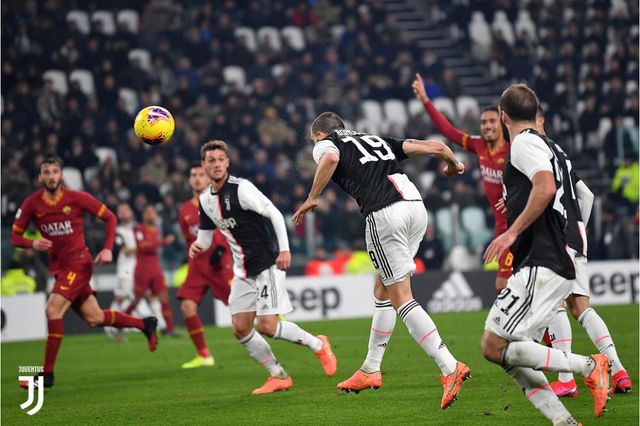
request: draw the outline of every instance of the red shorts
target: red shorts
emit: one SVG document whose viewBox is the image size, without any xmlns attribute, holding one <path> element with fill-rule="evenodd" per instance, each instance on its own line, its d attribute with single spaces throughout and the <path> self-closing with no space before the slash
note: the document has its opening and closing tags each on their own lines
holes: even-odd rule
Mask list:
<svg viewBox="0 0 640 426">
<path fill-rule="evenodd" d="M 504 278 L 508 279 L 512 274 L 512 270 L 513 256 L 510 251 L 505 251 L 498 260 L 499 266 L 497 276 L 500 278 Z"/>
<path fill-rule="evenodd" d="M 227 305 L 231 287 L 230 286 L 233 275 L 233 271 L 231 266 L 213 269 L 211 266 L 190 262 L 187 277 L 175 296 L 180 300 L 185 299 L 191 300 L 199 304 L 204 296 L 209 287 L 214 297 Z"/>
<path fill-rule="evenodd" d="M 55 281 L 52 292 L 60 295 L 72 302 L 72 308 L 78 312 L 80 308 L 88 298 L 95 294 L 89 283 L 93 272 L 93 265 L 90 258 L 88 262 L 77 263 L 73 265 L 65 265 L 54 275 Z"/>
<path fill-rule="evenodd" d="M 166 281 L 163 272 L 160 270 L 152 271 L 136 268 L 134 275 L 134 288 L 133 292 L 135 297 L 143 297 L 147 291 L 150 291 L 152 295 L 157 295 L 160 293 L 168 291 Z"/>
</svg>

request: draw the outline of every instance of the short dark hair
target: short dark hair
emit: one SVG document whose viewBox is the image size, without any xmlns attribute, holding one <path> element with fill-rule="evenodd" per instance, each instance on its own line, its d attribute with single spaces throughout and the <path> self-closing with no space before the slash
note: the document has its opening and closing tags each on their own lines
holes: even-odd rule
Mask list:
<svg viewBox="0 0 640 426">
<path fill-rule="evenodd" d="M 545 113 L 544 109 L 541 104 L 542 103 L 538 103 L 537 114 L 538 116 L 545 117 Z"/>
<path fill-rule="evenodd" d="M 495 112 L 499 114 L 500 113 L 499 108 L 498 106 L 486 106 L 481 112 L 481 114 L 487 112 Z"/>
<path fill-rule="evenodd" d="M 502 94 L 500 100 L 500 108 L 514 121 L 535 121 L 537 111 L 539 103 L 535 92 L 525 84 L 520 83 L 509 86 Z"/>
<path fill-rule="evenodd" d="M 203 145 L 200 151 L 201 159 L 204 160 L 206 156 L 206 152 L 216 150 L 223 150 L 228 156 L 228 146 L 224 141 L 220 140 L 213 140 L 208 142 Z"/>
<path fill-rule="evenodd" d="M 328 134 L 336 130 L 345 128 L 343 120 L 336 114 L 332 112 L 324 112 L 316 118 L 312 124 L 311 129 L 311 133 L 322 132 Z"/>
<path fill-rule="evenodd" d="M 202 164 L 199 162 L 192 162 L 189 167 L 189 171 L 190 171 L 195 168 L 202 168 Z"/>
<path fill-rule="evenodd" d="M 40 164 L 41 169 L 42 165 L 49 164 L 57 164 L 62 170 L 63 166 L 63 160 L 58 156 L 54 155 L 50 155 L 46 157 L 45 157 Z"/>
</svg>

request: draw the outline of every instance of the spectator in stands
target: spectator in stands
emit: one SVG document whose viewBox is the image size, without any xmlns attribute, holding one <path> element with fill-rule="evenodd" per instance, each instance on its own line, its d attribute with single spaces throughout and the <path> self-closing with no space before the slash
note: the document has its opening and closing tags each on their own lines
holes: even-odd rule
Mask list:
<svg viewBox="0 0 640 426">
<path fill-rule="evenodd" d="M 628 156 L 637 156 L 638 152 L 637 129 L 631 129 L 625 125 L 623 116 L 620 115 L 615 117 L 614 123 L 612 129 L 607 135 L 605 139 L 603 148 L 607 159 L 610 165 L 618 165 L 623 163 L 624 159 Z"/>
<path fill-rule="evenodd" d="M 611 189 L 612 193 L 616 194 L 628 206 L 630 215 L 634 212 L 637 207 L 640 196 L 640 170 L 638 162 L 638 155 L 634 152 L 626 152 L 623 162 L 616 170 Z"/>
<path fill-rule="evenodd" d="M 442 240 L 437 235 L 436 225 L 431 217 L 425 232 L 425 236 L 420 245 L 416 256 L 422 261 L 427 271 L 432 270 L 437 270 L 441 269 L 445 258 L 444 246 Z"/>
<path fill-rule="evenodd" d="M 615 206 L 610 203 L 605 203 L 603 207 L 601 237 L 596 243 L 590 255 L 593 259 L 626 259 L 630 258 L 633 252 L 632 245 L 637 247 L 637 241 L 631 242 L 626 224 L 622 217 L 618 213 Z"/>
<path fill-rule="evenodd" d="M 336 271 L 334 270 L 332 260 L 328 256 L 327 251 L 322 247 L 318 247 L 315 252 L 313 257 L 309 261 L 305 267 L 304 271 L 304 275 L 311 276 L 318 276 L 335 275 Z"/>
</svg>

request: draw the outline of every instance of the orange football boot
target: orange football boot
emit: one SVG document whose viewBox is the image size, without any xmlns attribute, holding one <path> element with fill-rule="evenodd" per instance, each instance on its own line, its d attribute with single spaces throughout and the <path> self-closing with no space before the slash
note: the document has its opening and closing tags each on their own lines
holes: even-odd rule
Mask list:
<svg viewBox="0 0 640 426">
<path fill-rule="evenodd" d="M 344 391 L 358 393 L 362 390 L 368 389 L 370 388 L 376 390 L 382 386 L 382 381 L 381 372 L 377 371 L 372 373 L 366 373 L 359 368 L 350 378 L 338 384 L 337 387 Z"/>
<path fill-rule="evenodd" d="M 337 359 L 333 352 L 332 353 L 331 345 L 327 337 L 322 335 L 318 335 L 317 338 L 323 342 L 323 346 L 319 351 L 315 353 L 321 363 L 324 370 L 327 376 L 333 376 L 337 369 Z"/>
<path fill-rule="evenodd" d="M 252 394 L 256 395 L 261 394 L 267 394 L 290 389 L 293 385 L 292 378 L 289 376 L 283 379 L 275 377 L 270 376 L 262 386 L 252 391 Z"/>
<path fill-rule="evenodd" d="M 447 376 L 441 375 L 441 381 L 444 391 L 441 403 L 441 408 L 445 409 L 451 405 L 454 401 L 458 399 L 457 396 L 464 382 L 471 377 L 470 370 L 467 365 L 461 362 L 457 362 L 455 371 Z"/>
<path fill-rule="evenodd" d="M 610 365 L 608 357 L 604 353 L 590 356 L 596 362 L 593 370 L 584 380 L 585 385 L 588 387 L 594 399 L 594 413 L 598 418 L 605 409 L 608 397 L 609 389 L 609 379 Z"/>
</svg>

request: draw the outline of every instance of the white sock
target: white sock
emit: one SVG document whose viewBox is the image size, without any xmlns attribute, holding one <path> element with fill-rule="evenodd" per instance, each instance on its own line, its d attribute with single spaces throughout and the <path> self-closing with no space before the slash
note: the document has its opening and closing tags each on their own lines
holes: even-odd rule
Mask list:
<svg viewBox="0 0 640 426">
<path fill-rule="evenodd" d="M 572 331 L 568 316 L 566 310 L 563 308 L 559 308 L 553 315 L 549 323 L 548 328 L 552 346 L 555 349 L 561 350 L 565 355 L 571 353 Z M 566 382 L 574 380 L 573 373 L 567 372 L 560 372 L 558 376 L 558 381 Z"/>
<path fill-rule="evenodd" d="M 288 375 L 284 369 L 276 359 L 269 345 L 263 337 L 253 329 L 250 334 L 239 340 L 239 341 L 256 361 L 268 370 L 271 376 L 281 378 L 286 378 Z"/>
<path fill-rule="evenodd" d="M 601 353 L 606 354 L 612 363 L 612 375 L 624 369 L 621 363 L 609 331 L 605 323 L 593 308 L 588 308 L 578 317 L 578 321 L 580 322 L 587 332 L 592 341 L 599 351 Z"/>
<path fill-rule="evenodd" d="M 413 299 L 412 299 L 400 306 L 397 312 L 407 327 L 410 333 L 419 345 L 436 363 L 445 376 L 452 374 L 456 368 L 457 361 L 450 352 L 442 340 L 433 321 L 421 306 Z"/>
<path fill-rule="evenodd" d="M 279 321 L 277 327 L 276 334 L 272 337 L 275 339 L 285 340 L 293 343 L 305 345 L 315 352 L 317 352 L 322 349 L 323 343 L 320 339 L 310 334 L 293 322 L 285 321 Z"/>
<path fill-rule="evenodd" d="M 522 390 L 531 403 L 547 418 L 554 424 L 569 424 L 572 419 L 570 414 L 563 405 L 555 394 L 551 389 L 545 375 L 541 372 L 529 368 L 517 367 L 510 367 L 505 369 Z"/>
<path fill-rule="evenodd" d="M 380 370 L 381 363 L 383 359 L 386 348 L 395 327 L 396 319 L 396 314 L 389 300 L 383 301 L 375 299 L 375 305 L 371 328 L 367 354 L 364 362 L 360 369 L 367 373 L 372 373 Z"/>
<path fill-rule="evenodd" d="M 559 350 L 546 347 L 535 342 L 527 341 L 516 341 L 509 343 L 503 354 L 503 365 L 508 366 L 516 366 L 532 368 L 536 370 L 540 370 L 560 372 L 571 372 L 585 376 L 589 375 L 593 370 L 595 363 L 592 358 L 571 353 L 566 354 Z"/>
</svg>

